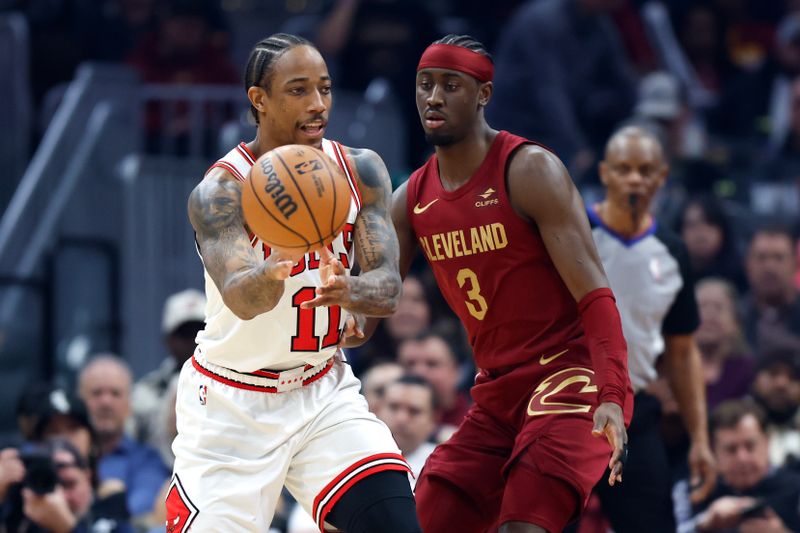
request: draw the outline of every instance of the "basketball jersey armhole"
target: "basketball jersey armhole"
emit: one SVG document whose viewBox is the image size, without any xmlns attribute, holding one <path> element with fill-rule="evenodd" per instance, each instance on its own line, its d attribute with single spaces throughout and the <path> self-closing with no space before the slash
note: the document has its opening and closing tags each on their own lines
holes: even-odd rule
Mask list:
<svg viewBox="0 0 800 533">
<path fill-rule="evenodd" d="M 345 173 L 351 188 L 351 192 L 359 210 L 361 209 L 363 202 L 355 175 L 349 165 L 343 146 L 338 141 L 331 141 L 337 160 L 337 162 Z"/>
<path fill-rule="evenodd" d="M 417 233 L 413 226 L 413 206 L 416 200 L 417 192 L 417 188 L 423 173 L 418 169 L 409 176 L 406 189 L 406 203 L 405 207 L 407 216 L 408 223 L 411 228 L 412 232 Z"/>
</svg>

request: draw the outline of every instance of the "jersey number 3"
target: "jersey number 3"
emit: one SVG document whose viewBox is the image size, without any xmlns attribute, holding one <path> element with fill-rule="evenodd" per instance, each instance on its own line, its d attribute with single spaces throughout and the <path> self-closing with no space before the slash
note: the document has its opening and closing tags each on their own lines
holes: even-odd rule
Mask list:
<svg viewBox="0 0 800 533">
<path fill-rule="evenodd" d="M 476 273 L 472 270 L 468 268 L 461 268 L 457 274 L 457 280 L 459 287 L 464 289 L 466 285 L 466 291 L 467 299 L 465 303 L 470 314 L 478 320 L 483 320 L 488 309 L 487 302 L 481 294 L 480 285 Z"/>
<path fill-rule="evenodd" d="M 341 308 L 337 306 L 326 307 L 328 314 L 328 325 L 326 334 L 321 340 L 321 347 L 319 337 L 315 335 L 315 324 L 317 308 L 305 309 L 300 307 L 302 303 L 312 300 L 315 296 L 315 287 L 303 287 L 292 296 L 292 306 L 297 309 L 297 334 L 291 337 L 291 350 L 297 352 L 315 352 L 338 344 L 340 335 L 339 327 L 341 314 Z"/>
</svg>

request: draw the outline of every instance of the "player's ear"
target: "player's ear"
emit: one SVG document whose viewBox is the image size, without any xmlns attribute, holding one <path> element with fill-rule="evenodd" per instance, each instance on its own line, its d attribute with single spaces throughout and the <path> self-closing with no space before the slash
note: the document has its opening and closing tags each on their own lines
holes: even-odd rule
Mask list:
<svg viewBox="0 0 800 533">
<path fill-rule="evenodd" d="M 478 96 L 478 102 L 479 106 L 484 107 L 488 104 L 491 98 L 493 90 L 493 84 L 490 80 L 489 82 L 482 83 L 479 85 Z"/>
<path fill-rule="evenodd" d="M 266 91 L 262 87 L 256 86 L 251 86 L 247 92 L 248 98 L 255 109 L 260 113 L 266 113 Z"/>
<path fill-rule="evenodd" d="M 608 175 L 610 171 L 609 166 L 607 162 L 603 160 L 599 164 L 599 175 L 601 182 L 604 186 L 608 186 Z"/>
</svg>

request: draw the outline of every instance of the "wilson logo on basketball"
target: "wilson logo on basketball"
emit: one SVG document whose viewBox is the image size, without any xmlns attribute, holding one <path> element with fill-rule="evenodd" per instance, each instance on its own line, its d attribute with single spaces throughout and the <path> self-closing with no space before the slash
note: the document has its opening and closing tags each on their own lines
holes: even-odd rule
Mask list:
<svg viewBox="0 0 800 533">
<path fill-rule="evenodd" d="M 263 174 L 267 176 L 266 184 L 264 190 L 274 201 L 275 205 L 287 220 L 297 210 L 298 206 L 291 196 L 285 192 L 285 188 L 279 179 L 269 158 L 264 158 L 261 162 L 261 169 Z"/>
</svg>

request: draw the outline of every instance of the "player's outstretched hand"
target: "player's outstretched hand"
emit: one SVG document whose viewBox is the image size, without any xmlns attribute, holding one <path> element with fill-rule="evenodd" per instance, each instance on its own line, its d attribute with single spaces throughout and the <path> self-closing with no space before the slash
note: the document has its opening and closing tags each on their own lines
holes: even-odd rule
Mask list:
<svg viewBox="0 0 800 533">
<path fill-rule="evenodd" d="M 692 503 L 700 503 L 709 497 L 715 486 L 717 477 L 715 462 L 711 451 L 707 442 L 703 441 L 698 441 L 692 443 L 688 456 L 688 461 L 691 473 L 691 488 L 690 498 Z"/>
<path fill-rule="evenodd" d="M 331 251 L 324 247 L 317 252 L 320 257 L 320 270 L 321 286 L 316 289 L 316 297 L 301 304 L 301 308 L 308 309 L 323 306 L 339 305 L 346 308 L 346 304 L 350 301 L 350 289 L 349 278 L 343 265 L 334 255 Z"/>
<path fill-rule="evenodd" d="M 593 417 L 594 423 L 592 434 L 597 437 L 606 436 L 613 449 L 612 455 L 609 462 L 610 474 L 608 480 L 610 486 L 622 481 L 622 473 L 628 452 L 627 437 L 622 410 L 618 404 L 611 402 L 604 402 L 598 406 Z"/>
</svg>

